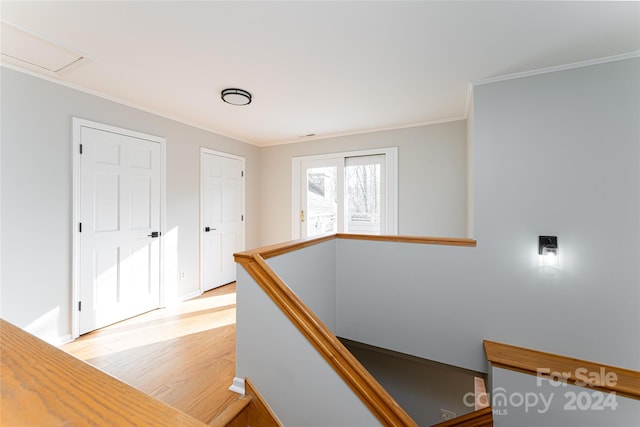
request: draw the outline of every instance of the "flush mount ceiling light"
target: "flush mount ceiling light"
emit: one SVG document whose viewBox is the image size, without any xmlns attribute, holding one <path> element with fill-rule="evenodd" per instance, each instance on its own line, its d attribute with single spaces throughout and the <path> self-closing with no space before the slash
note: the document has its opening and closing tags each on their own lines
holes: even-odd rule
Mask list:
<svg viewBox="0 0 640 427">
<path fill-rule="evenodd" d="M 250 93 L 244 90 L 236 88 L 230 88 L 224 89 L 221 93 L 221 99 L 225 102 L 234 105 L 240 106 L 247 105 L 251 103 L 252 97 Z"/>
</svg>

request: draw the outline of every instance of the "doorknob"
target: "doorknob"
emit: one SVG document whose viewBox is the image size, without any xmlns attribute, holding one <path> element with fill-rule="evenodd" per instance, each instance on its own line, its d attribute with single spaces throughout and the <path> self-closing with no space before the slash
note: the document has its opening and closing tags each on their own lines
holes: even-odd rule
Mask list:
<svg viewBox="0 0 640 427">
<path fill-rule="evenodd" d="M 215 228 L 205 227 L 204 231 L 207 232 L 213 231 L 217 230 Z"/>
<path fill-rule="evenodd" d="M 161 232 L 156 231 L 152 231 L 154 232 L 150 232 L 152 233 L 148 235 L 148 237 L 157 238 L 161 235 Z"/>
</svg>

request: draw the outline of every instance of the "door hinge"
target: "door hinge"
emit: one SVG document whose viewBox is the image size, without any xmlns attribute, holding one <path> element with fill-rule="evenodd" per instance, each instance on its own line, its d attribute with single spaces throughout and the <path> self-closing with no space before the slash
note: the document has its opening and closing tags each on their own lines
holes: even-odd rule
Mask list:
<svg viewBox="0 0 640 427">
<path fill-rule="evenodd" d="M 81 234 L 82 230 L 82 224 L 80 221 L 79 226 L 79 231 Z"/>
<path fill-rule="evenodd" d="M 82 309 L 82 304 L 80 300 L 78 303 L 78 311 L 81 311 Z"/>
<path fill-rule="evenodd" d="M 244 177 L 244 171 L 241 171 L 241 177 Z"/>
<path fill-rule="evenodd" d="M 304 222 L 305 218 L 305 215 L 304 210 L 301 210 L 300 217 L 300 221 L 303 222 Z"/>
<path fill-rule="evenodd" d="M 82 154 L 83 154 L 83 144 L 80 144 L 79 147 L 79 153 Z"/>
<path fill-rule="evenodd" d="M 241 221 L 244 221 L 244 215 L 241 215 Z"/>
</svg>

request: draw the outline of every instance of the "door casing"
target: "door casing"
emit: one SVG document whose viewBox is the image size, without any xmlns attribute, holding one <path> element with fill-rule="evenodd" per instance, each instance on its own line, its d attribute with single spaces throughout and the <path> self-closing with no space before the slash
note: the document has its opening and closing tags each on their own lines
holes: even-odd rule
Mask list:
<svg viewBox="0 0 640 427">
<path fill-rule="evenodd" d="M 210 155 L 227 158 L 240 161 L 244 176 L 241 185 L 241 190 L 242 194 L 241 201 L 241 211 L 244 219 L 241 223 L 241 231 L 242 237 L 241 246 L 241 250 L 244 250 L 246 241 L 246 214 L 245 210 L 246 200 L 246 171 L 245 164 L 247 160 L 243 157 L 223 152 L 201 147 L 200 154 L 200 209 L 199 232 L 199 251 L 200 255 L 199 270 L 200 292 L 203 293 L 205 285 L 204 280 L 204 265 L 205 261 L 204 256 L 204 227 L 208 226 L 204 222 L 205 217 L 204 212 L 205 197 L 204 193 L 205 187 L 204 178 L 204 167 L 205 155 Z"/>
<path fill-rule="evenodd" d="M 309 161 L 353 157 L 373 155 L 385 155 L 386 176 L 386 235 L 396 235 L 398 232 L 398 147 L 386 147 L 384 148 L 333 153 L 296 157 L 292 157 L 292 187 L 291 192 L 292 196 L 291 229 L 291 239 L 297 239 L 301 237 L 301 233 L 300 212 L 302 208 L 302 200 L 301 193 L 303 184 L 301 177 L 301 172 L 304 163 Z"/>
<path fill-rule="evenodd" d="M 72 228 L 73 232 L 72 245 L 72 291 L 71 300 L 72 339 L 78 338 L 80 329 L 80 319 L 78 307 L 81 293 L 80 273 L 81 251 L 81 234 L 79 228 L 81 220 L 80 210 L 81 202 L 81 176 L 80 172 L 81 158 L 80 146 L 81 142 L 81 127 L 87 127 L 159 143 L 161 148 L 160 181 L 160 232 L 164 235 L 166 212 L 166 139 L 156 136 L 75 117 L 72 117 Z M 164 277 L 164 239 L 160 238 L 160 259 L 159 282 L 160 306 L 165 306 Z"/>
</svg>

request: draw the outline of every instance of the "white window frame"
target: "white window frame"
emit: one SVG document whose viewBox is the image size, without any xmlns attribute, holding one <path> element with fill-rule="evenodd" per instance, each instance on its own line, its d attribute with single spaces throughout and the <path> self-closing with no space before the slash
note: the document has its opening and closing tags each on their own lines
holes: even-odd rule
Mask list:
<svg viewBox="0 0 640 427">
<path fill-rule="evenodd" d="M 342 159 L 343 165 L 346 158 L 351 157 L 378 155 L 384 155 L 386 174 L 385 178 L 386 192 L 385 208 L 386 212 L 386 235 L 397 235 L 398 231 L 398 147 L 387 147 L 375 149 L 362 150 L 296 157 L 292 158 L 292 217 L 291 231 L 292 239 L 299 239 L 301 235 L 300 229 L 301 195 L 302 188 L 301 175 L 301 170 L 303 162 L 314 160 L 333 159 Z"/>
</svg>

